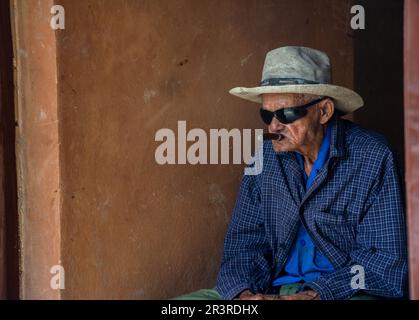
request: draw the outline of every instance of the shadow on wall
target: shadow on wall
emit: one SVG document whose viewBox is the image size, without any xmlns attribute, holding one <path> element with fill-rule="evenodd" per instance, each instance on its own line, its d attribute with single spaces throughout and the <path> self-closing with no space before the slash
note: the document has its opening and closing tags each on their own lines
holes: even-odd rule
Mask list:
<svg viewBox="0 0 419 320">
<path fill-rule="evenodd" d="M 354 53 L 354 89 L 364 98 L 365 106 L 354 113 L 354 121 L 366 127 L 385 135 L 397 153 L 402 167 L 404 163 L 404 132 L 403 109 L 403 1 L 397 0 L 390 0 L 374 1 L 362 0 L 356 2 L 365 8 L 365 30 L 355 30 Z"/>
</svg>

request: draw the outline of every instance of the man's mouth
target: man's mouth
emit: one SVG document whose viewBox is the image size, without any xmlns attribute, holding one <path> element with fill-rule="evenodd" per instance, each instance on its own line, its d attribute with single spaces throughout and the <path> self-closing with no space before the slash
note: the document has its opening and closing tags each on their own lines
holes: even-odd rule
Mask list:
<svg viewBox="0 0 419 320">
<path fill-rule="evenodd" d="M 263 139 L 266 140 L 273 140 L 278 141 L 282 140 L 284 136 L 280 134 L 276 133 L 267 133 L 263 134 Z"/>
</svg>

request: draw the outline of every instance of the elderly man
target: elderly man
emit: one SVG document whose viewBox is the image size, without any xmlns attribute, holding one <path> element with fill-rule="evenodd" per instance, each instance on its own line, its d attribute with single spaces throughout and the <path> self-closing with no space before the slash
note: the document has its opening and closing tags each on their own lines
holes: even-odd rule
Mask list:
<svg viewBox="0 0 419 320">
<path fill-rule="evenodd" d="M 260 113 L 274 139 L 263 143 L 263 170 L 259 175 L 243 175 L 238 197 L 226 238 L 220 273 L 217 282 L 217 289 L 211 296 L 227 299 L 282 299 L 287 300 L 326 299 L 357 299 L 379 297 L 398 298 L 404 295 L 407 266 L 406 242 L 403 197 L 395 157 L 384 138 L 339 117 L 363 106 L 362 98 L 351 90 L 330 84 L 330 60 L 324 52 L 304 47 L 283 47 L 270 51 L 266 56 L 261 85 L 255 88 L 233 88 L 230 93 L 239 97 L 263 104 Z"/>
</svg>

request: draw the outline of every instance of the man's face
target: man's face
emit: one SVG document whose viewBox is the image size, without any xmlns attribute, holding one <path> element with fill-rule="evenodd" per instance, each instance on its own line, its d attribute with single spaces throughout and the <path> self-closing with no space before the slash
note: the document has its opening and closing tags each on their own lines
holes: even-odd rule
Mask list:
<svg viewBox="0 0 419 320">
<path fill-rule="evenodd" d="M 268 132 L 279 134 L 281 138 L 272 141 L 275 152 L 295 151 L 303 153 L 302 151 L 308 148 L 315 143 L 317 143 L 319 130 L 322 130 L 322 126 L 320 122 L 320 111 L 317 106 L 317 105 L 307 108 L 307 114 L 303 117 L 289 124 L 282 124 L 274 117 L 271 123 L 268 127 Z M 273 94 L 263 94 L 262 98 L 263 102 L 263 108 L 270 111 L 274 111 L 283 108 L 297 106 L 305 104 L 318 98 L 317 96 L 291 94 L 275 93 Z"/>
</svg>

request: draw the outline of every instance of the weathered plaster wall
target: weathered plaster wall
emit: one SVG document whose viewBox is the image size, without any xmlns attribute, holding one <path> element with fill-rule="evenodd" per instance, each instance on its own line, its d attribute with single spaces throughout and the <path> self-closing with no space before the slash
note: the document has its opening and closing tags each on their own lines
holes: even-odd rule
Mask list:
<svg viewBox="0 0 419 320">
<path fill-rule="evenodd" d="M 159 143 L 154 141 L 155 132 L 162 127 L 176 130 L 178 120 L 186 120 L 188 128 L 254 128 L 261 127 L 257 106 L 229 96 L 227 90 L 236 85 L 258 84 L 265 54 L 270 49 L 285 45 L 313 46 L 329 53 L 335 66 L 334 77 L 337 83 L 351 87 L 353 62 L 352 41 L 348 34 L 349 8 L 347 1 L 162 1 L 83 1 L 61 0 L 66 12 L 66 29 L 57 33 L 58 76 L 61 148 L 61 168 L 63 197 L 62 218 L 62 257 L 66 272 L 66 289 L 63 293 L 64 298 L 166 298 L 202 287 L 213 286 L 219 265 L 224 234 L 234 203 L 243 167 L 236 165 L 157 165 L 154 158 L 154 152 Z"/>
<path fill-rule="evenodd" d="M 203 287 L 213 286 L 219 265 L 224 234 L 231 214 L 243 169 L 241 165 L 157 165 L 153 154 L 159 143 L 154 141 L 155 132 L 161 128 L 177 129 L 177 120 L 186 120 L 188 128 L 259 128 L 258 106 L 229 96 L 227 90 L 236 85 L 256 85 L 259 81 L 265 53 L 270 49 L 285 45 L 311 46 L 329 52 L 334 66 L 335 83 L 352 87 L 353 53 L 349 25 L 349 2 L 330 0 L 317 1 L 217 0 L 82 1 L 62 0 L 58 2 L 65 7 L 65 30 L 54 31 L 57 42 L 56 52 L 54 34 L 49 27 L 51 0 L 15 0 L 18 5 L 16 20 L 17 94 L 18 118 L 19 207 L 22 235 L 22 298 L 60 298 L 60 292 L 49 289 L 50 267 L 60 259 L 65 269 L 65 290 L 61 291 L 62 298 L 125 298 L 129 299 L 166 298 Z"/>
</svg>

